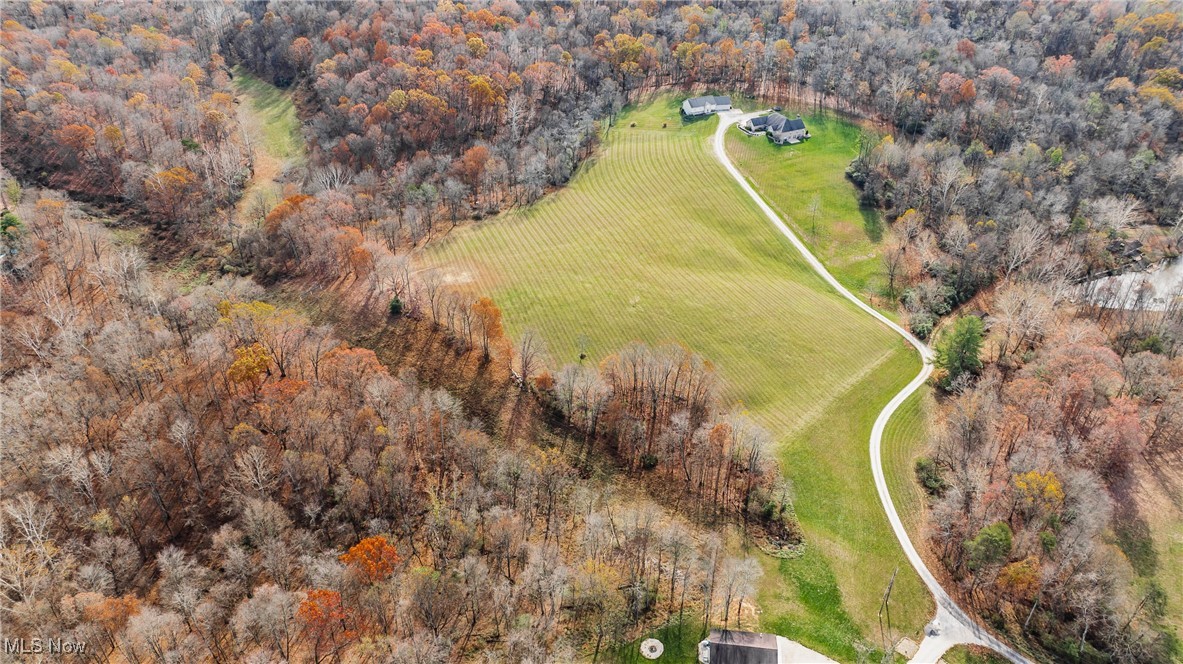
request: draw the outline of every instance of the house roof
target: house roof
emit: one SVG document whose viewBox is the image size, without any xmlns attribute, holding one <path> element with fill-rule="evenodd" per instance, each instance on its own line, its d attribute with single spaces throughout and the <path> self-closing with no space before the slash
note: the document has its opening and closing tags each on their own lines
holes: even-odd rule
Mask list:
<svg viewBox="0 0 1183 664">
<path fill-rule="evenodd" d="M 768 116 L 768 129 L 776 133 L 781 133 L 806 129 L 805 124 L 801 118 L 788 118 L 778 113 L 774 113 Z"/>
<path fill-rule="evenodd" d="M 778 660 L 778 643 L 775 635 L 769 634 L 727 630 L 712 629 L 708 638 L 711 648 L 711 664 L 775 664 Z"/>
<path fill-rule="evenodd" d="M 702 96 L 687 99 L 687 101 L 691 107 L 702 107 L 710 104 L 718 106 L 719 105 L 731 106 L 731 99 L 727 96 Z"/>
<path fill-rule="evenodd" d="M 770 116 L 758 116 L 751 119 L 750 123 L 753 128 L 761 128 L 766 126 L 769 122 Z"/>
<path fill-rule="evenodd" d="M 712 643 L 717 643 L 763 649 L 778 649 L 776 636 L 772 634 L 748 632 L 744 631 L 716 629 L 711 629 L 708 639 Z"/>
</svg>

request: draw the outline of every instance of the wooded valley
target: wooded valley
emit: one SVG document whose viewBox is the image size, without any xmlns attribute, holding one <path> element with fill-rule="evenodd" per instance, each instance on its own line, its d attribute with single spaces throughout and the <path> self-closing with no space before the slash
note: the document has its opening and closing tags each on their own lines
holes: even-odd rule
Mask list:
<svg viewBox="0 0 1183 664">
<path fill-rule="evenodd" d="M 782 582 L 771 570 L 832 543 L 811 542 L 797 487 L 811 462 L 784 453 L 782 423 L 745 402 L 726 361 L 680 338 L 641 339 L 607 349 L 541 332 L 558 327 L 575 337 L 569 312 L 540 324 L 518 284 L 488 263 L 477 280 L 440 266 L 459 242 L 479 264 L 481 229 L 523 218 L 608 168 L 606 146 L 623 131 L 659 132 L 644 109 L 708 90 L 751 110 L 782 106 L 834 122 L 832 140 L 851 137 L 840 191 L 805 201 L 806 184 L 776 185 L 810 167 L 808 147 L 771 156 L 729 141 L 747 178 L 856 294 L 934 346 L 936 371 L 921 411 L 927 426 L 902 456 L 908 483 L 924 496 L 909 515 L 911 539 L 961 606 L 1035 662 L 1172 662 L 1183 654 L 1183 284 L 1118 292 L 1096 279 L 1121 272 L 1155 274 L 1183 251 L 1183 7 L 1167 0 L 1088 2 L 512 2 L 29 1 L 0 10 L 1 178 L 0 617 L 5 637 L 63 636 L 89 644 L 78 660 L 101 662 L 253 661 L 508 662 L 635 661 L 636 641 L 664 627 L 682 656 L 709 626 L 772 631 L 761 587 Z M 823 616 L 793 637 L 839 660 L 880 661 L 892 655 L 857 607 L 884 591 L 833 582 L 836 605 L 819 611 L 805 593 L 779 615 Z M 746 267 L 778 258 L 739 230 L 714 248 Z M 750 324 L 696 299 L 715 338 Z M 552 238 L 511 234 L 514 261 L 555 250 Z M 730 195 L 706 176 L 686 183 L 685 199 Z M 670 274 L 706 255 L 681 247 Z M 557 281 L 586 279 L 573 264 L 545 276 Z M 607 202 L 584 205 L 589 220 L 614 209 Z M 813 372 L 840 381 L 829 355 Z M 711 149 L 686 119 L 695 150 Z M 648 134 L 629 149 L 658 151 Z"/>
</svg>

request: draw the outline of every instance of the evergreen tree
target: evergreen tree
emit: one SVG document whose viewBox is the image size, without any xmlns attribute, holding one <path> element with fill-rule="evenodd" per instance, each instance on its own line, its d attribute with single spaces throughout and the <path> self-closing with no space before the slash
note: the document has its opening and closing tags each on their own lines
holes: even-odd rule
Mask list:
<svg viewBox="0 0 1183 664">
<path fill-rule="evenodd" d="M 936 354 L 935 365 L 946 372 L 939 382 L 942 388 L 949 389 L 960 376 L 967 373 L 977 375 L 983 366 L 980 357 L 980 353 L 984 335 L 984 327 L 981 319 L 975 316 L 967 316 L 957 319 L 951 331 L 944 333 L 935 350 Z"/>
</svg>

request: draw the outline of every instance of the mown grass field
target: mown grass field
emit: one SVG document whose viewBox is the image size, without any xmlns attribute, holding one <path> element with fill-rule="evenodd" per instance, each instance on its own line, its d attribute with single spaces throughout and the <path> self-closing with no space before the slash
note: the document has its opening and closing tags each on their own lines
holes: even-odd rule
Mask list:
<svg viewBox="0 0 1183 664">
<path fill-rule="evenodd" d="M 931 599 L 906 561 L 891 532 L 873 486 L 867 441 L 877 411 L 919 370 L 919 359 L 901 340 L 825 286 L 713 158 L 709 139 L 718 121 L 714 118 L 683 124 L 676 99 L 664 98 L 622 114 L 597 158 L 585 165 L 570 185 L 530 207 L 455 232 L 421 257 L 421 268 L 442 270 L 449 284 L 492 296 L 502 306 L 510 336 L 535 327 L 549 343 L 552 366 L 575 361 L 582 349 L 595 361 L 632 340 L 683 343 L 715 363 L 731 397 L 767 426 L 778 440 L 781 466 L 796 486 L 795 504 L 809 543 L 806 555 L 790 562 L 768 559 L 760 596 L 761 626 L 842 660 L 856 659 L 855 641 L 878 642 L 877 612 L 882 592 L 894 568 L 900 567 L 892 608 L 893 622 L 906 632 L 917 633 L 932 613 Z"/>
<path fill-rule="evenodd" d="M 933 406 L 932 388 L 924 386 L 903 403 L 889 422 L 885 430 L 883 444 L 883 456 L 885 475 L 895 505 L 914 543 L 921 541 L 922 525 L 928 497 L 916 478 L 915 469 L 916 460 L 923 455 L 927 437 L 927 416 Z"/>
<path fill-rule="evenodd" d="M 1183 487 L 1183 473 L 1177 465 L 1164 464 L 1157 467 L 1146 464 L 1135 471 L 1133 479 L 1138 518 L 1131 516 L 1128 524 L 1115 532 L 1116 542 L 1130 563 L 1135 578 L 1133 594 L 1138 599 L 1146 595 L 1151 580 L 1166 593 L 1165 612 L 1160 622 L 1173 631 L 1178 640 L 1174 654 L 1183 661 L 1183 503 L 1180 498 L 1180 491 Z"/>
<path fill-rule="evenodd" d="M 812 137 L 798 145 L 776 145 L 763 136 L 750 136 L 738 131 L 728 132 L 726 143 L 728 155 L 762 196 L 811 248 L 840 282 L 865 299 L 879 295 L 886 287 L 882 280 L 879 250 L 885 231 L 883 222 L 877 211 L 860 207 L 856 187 L 845 178 L 845 169 L 857 153 L 860 128 L 827 112 L 805 115 L 804 119 Z M 816 216 L 810 208 L 816 195 L 820 204 Z"/>
<path fill-rule="evenodd" d="M 238 118 L 251 144 L 252 154 L 253 177 L 238 204 L 238 218 L 243 221 L 264 214 L 282 199 L 282 189 L 277 181 L 286 167 L 302 163 L 306 155 L 299 117 L 289 94 L 239 67 L 235 67 L 233 83 L 239 98 Z"/>
<path fill-rule="evenodd" d="M 249 73 L 241 67 L 235 67 L 233 81 L 236 91 L 246 99 L 251 113 L 258 119 L 250 124 L 258 126 L 266 151 L 278 158 L 285 159 L 301 158 L 304 154 L 304 144 L 301 136 L 300 123 L 296 110 L 288 94 L 275 86 Z"/>
</svg>

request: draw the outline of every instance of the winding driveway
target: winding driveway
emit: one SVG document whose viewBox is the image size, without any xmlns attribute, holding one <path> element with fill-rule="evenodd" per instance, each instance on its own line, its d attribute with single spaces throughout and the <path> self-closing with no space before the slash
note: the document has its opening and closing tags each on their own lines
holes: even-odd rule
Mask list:
<svg viewBox="0 0 1183 664">
<path fill-rule="evenodd" d="M 883 469 L 881 449 L 884 430 L 891 417 L 901 404 L 926 382 L 932 371 L 933 350 L 909 332 L 858 298 L 834 278 L 808 248 L 753 188 L 725 153 L 725 131 L 738 122 L 757 116 L 759 112 L 745 114 L 735 110 L 719 113 L 719 124 L 713 142 L 715 156 L 752 200 L 756 203 L 772 223 L 797 249 L 815 272 L 842 296 L 901 336 L 917 349 L 923 361 L 921 372 L 892 399 L 879 414 L 872 429 L 870 447 L 873 475 L 878 493 L 894 532 L 908 559 L 934 597 L 937 606 L 936 617 L 925 627 L 925 634 L 918 651 L 911 661 L 921 664 L 934 664 L 951 647 L 958 644 L 972 644 L 991 648 L 1017 664 L 1027 664 L 1029 660 L 980 626 L 962 610 L 931 573 L 910 540 L 889 493 Z"/>
</svg>

